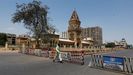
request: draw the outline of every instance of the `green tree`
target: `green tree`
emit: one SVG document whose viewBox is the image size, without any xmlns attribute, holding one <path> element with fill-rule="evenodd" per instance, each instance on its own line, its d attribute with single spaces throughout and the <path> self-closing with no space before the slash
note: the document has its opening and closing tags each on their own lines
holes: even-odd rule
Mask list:
<svg viewBox="0 0 133 75">
<path fill-rule="evenodd" d="M 114 48 L 115 47 L 115 43 L 111 42 L 112 43 L 107 43 L 105 46 L 105 47 L 110 48 Z"/>
<path fill-rule="evenodd" d="M 35 38 L 37 43 L 37 47 L 41 46 L 40 45 L 39 42 L 39 39 L 42 39 L 42 37 L 44 34 L 48 34 L 50 30 L 54 30 L 54 27 L 50 25 L 49 26 L 47 14 L 48 13 L 48 9 L 50 9 L 45 5 L 44 7 L 40 1 L 36 1 L 34 0 L 34 1 L 27 4 L 24 3 L 19 5 L 19 4 L 16 5 L 17 9 L 12 18 L 12 22 L 15 23 L 24 23 L 25 28 L 29 29 L 31 33 L 33 33 L 34 38 Z"/>
<path fill-rule="evenodd" d="M 7 40 L 7 38 L 6 34 L 2 33 L 0 33 L 0 45 L 4 46 Z"/>
</svg>

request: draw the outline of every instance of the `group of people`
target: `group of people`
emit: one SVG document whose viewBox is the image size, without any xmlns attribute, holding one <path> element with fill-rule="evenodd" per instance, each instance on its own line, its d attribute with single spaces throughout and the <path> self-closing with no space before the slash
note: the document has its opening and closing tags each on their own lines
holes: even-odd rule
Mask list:
<svg viewBox="0 0 133 75">
<path fill-rule="evenodd" d="M 63 63 L 61 56 L 61 53 L 60 48 L 58 43 L 56 47 L 56 52 L 54 57 L 53 62 L 57 61 L 61 63 Z"/>
</svg>

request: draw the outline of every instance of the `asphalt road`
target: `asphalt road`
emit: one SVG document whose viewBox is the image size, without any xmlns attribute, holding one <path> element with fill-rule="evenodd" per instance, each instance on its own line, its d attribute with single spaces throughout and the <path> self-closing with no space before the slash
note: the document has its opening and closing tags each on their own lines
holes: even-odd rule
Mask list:
<svg viewBox="0 0 133 75">
<path fill-rule="evenodd" d="M 88 67 L 88 64 L 90 60 L 90 57 L 88 56 L 85 57 L 85 65 L 81 66 L 83 65 L 73 64 L 65 62 L 63 64 L 59 63 L 53 63 L 52 60 L 47 58 L 34 56 L 30 55 L 21 54 L 16 52 L 0 52 L 0 75 L 124 75 L 124 74 L 113 72 L 102 70 L 92 68 Z M 133 51 L 129 52 L 133 55 Z M 118 54 L 115 55 L 119 55 L 119 51 L 118 53 L 117 51 Z M 121 51 L 120 50 L 120 55 L 121 55 Z M 109 53 L 112 54 L 116 54 L 114 53 Z M 124 55 L 125 53 L 124 51 L 124 53 L 122 52 Z"/>
<path fill-rule="evenodd" d="M 106 54 L 103 55 L 108 55 L 121 57 L 126 56 L 124 57 L 129 57 L 133 58 L 133 50 L 120 50 L 122 51 L 117 51 Z"/>
</svg>

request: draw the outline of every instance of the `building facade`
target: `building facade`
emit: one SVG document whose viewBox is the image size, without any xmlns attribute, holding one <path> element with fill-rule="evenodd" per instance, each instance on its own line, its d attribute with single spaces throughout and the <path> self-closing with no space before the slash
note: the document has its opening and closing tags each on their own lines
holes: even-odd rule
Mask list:
<svg viewBox="0 0 133 75">
<path fill-rule="evenodd" d="M 6 33 L 7 37 L 7 41 L 8 45 L 16 45 L 16 36 L 17 35 L 13 34 Z"/>
<path fill-rule="evenodd" d="M 102 32 L 102 28 L 98 26 L 94 27 L 81 28 L 80 26 L 81 22 L 79 19 L 77 12 L 74 10 L 70 18 L 69 23 L 68 30 L 66 32 L 62 32 L 60 36 L 61 39 L 68 39 L 75 42 L 75 44 L 74 42 L 75 47 L 79 47 L 82 46 L 83 41 L 89 42 L 91 45 L 96 46 L 101 46 L 103 43 Z"/>
<path fill-rule="evenodd" d="M 88 38 L 92 40 L 90 41 L 93 41 L 94 45 L 98 45 L 99 46 L 103 44 L 102 30 L 102 28 L 98 26 L 94 27 L 82 28 L 81 29 L 81 40 L 84 40 Z M 61 39 L 68 39 L 69 35 L 68 36 L 68 32 L 62 32 L 60 36 Z"/>
<path fill-rule="evenodd" d="M 88 37 L 93 39 L 94 43 L 94 45 L 98 45 L 99 46 L 103 44 L 102 33 L 102 28 L 98 26 L 94 27 L 82 28 L 82 35 L 81 33 L 83 40 L 84 38 L 88 38 Z"/>
<path fill-rule="evenodd" d="M 82 30 L 80 26 L 81 22 L 76 11 L 74 10 L 72 13 L 72 14 L 68 23 L 69 25 L 68 26 L 68 30 L 66 32 L 62 32 L 60 36 L 59 43 L 61 47 L 65 47 L 76 48 L 88 48 L 88 47 L 93 45 L 93 40 L 90 38 L 82 39 L 82 35 L 81 37 L 82 33 Z"/>
<path fill-rule="evenodd" d="M 16 44 L 22 46 L 24 44 L 27 46 L 29 46 L 30 42 L 29 38 L 30 40 L 30 36 L 26 35 L 19 35 L 16 39 Z"/>
<path fill-rule="evenodd" d="M 80 25 L 81 23 L 78 16 L 77 12 L 74 10 L 69 21 L 68 32 L 68 36 L 69 40 L 71 40 L 75 42 L 75 45 L 74 43 L 75 47 L 81 47 L 81 29 Z"/>
<path fill-rule="evenodd" d="M 68 39 L 68 32 L 63 32 L 60 34 L 60 38 L 63 39 Z"/>
<path fill-rule="evenodd" d="M 119 41 L 114 41 L 114 42 L 116 46 L 116 47 L 123 48 L 127 48 L 128 45 L 125 39 L 126 38 L 123 38 Z"/>
</svg>

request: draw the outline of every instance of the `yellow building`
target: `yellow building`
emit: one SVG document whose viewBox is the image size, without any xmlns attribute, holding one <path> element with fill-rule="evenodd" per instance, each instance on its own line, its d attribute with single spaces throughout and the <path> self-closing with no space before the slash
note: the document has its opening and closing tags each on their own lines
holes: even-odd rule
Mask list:
<svg viewBox="0 0 133 75">
<path fill-rule="evenodd" d="M 68 38 L 63 39 L 59 39 L 59 43 L 61 47 L 65 47 L 78 48 L 82 48 L 86 47 L 87 49 L 88 46 L 92 46 L 94 41 L 90 38 L 89 40 L 89 38 L 85 39 L 81 37 L 81 31 L 82 33 L 81 28 L 80 26 L 81 22 L 79 19 L 77 12 L 74 10 L 70 18 L 69 23 L 68 29 L 66 33 L 67 33 L 68 37 Z"/>
<path fill-rule="evenodd" d="M 18 45 L 22 46 L 22 44 L 26 44 L 24 45 L 28 46 L 30 45 L 30 39 L 29 41 L 30 37 L 29 36 L 21 35 L 19 35 L 16 39 L 16 45 Z"/>
</svg>

